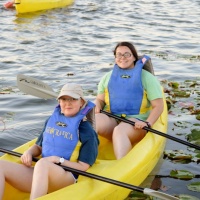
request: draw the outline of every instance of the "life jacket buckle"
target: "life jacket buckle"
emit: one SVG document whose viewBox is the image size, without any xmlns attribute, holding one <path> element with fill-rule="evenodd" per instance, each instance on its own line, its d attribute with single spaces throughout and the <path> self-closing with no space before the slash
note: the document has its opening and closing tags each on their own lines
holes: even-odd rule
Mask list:
<svg viewBox="0 0 200 200">
<path fill-rule="evenodd" d="M 126 118 L 126 114 L 121 114 L 121 118 L 125 118 L 124 119 Z"/>
</svg>

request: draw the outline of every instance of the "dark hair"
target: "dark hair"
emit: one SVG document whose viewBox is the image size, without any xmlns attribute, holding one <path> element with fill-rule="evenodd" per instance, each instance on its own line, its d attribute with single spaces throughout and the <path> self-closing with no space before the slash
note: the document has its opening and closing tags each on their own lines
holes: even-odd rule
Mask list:
<svg viewBox="0 0 200 200">
<path fill-rule="evenodd" d="M 136 60 L 134 61 L 134 65 L 138 60 L 138 55 L 136 49 L 133 44 L 132 44 L 129 42 L 119 42 L 116 46 L 113 52 L 114 54 L 115 55 L 116 55 L 116 51 L 118 47 L 123 46 L 124 46 L 128 47 L 131 51 Z"/>
</svg>

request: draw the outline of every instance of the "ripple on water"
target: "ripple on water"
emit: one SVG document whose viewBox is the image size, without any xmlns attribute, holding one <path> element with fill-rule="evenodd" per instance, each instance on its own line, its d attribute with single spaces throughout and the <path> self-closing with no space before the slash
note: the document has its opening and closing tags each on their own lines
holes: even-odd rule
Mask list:
<svg viewBox="0 0 200 200">
<path fill-rule="evenodd" d="M 51 112 L 56 103 L 53 99 L 47 101 L 25 95 L 17 89 L 16 82 L 16 75 L 20 73 L 40 79 L 57 91 L 67 82 L 72 82 L 81 83 L 84 89 L 84 94 L 92 101 L 96 95 L 97 85 L 101 77 L 107 72 L 111 70 L 114 63 L 113 53 L 112 52 L 117 42 L 124 40 L 132 41 L 135 45 L 140 54 L 146 54 L 151 56 L 155 72 L 159 80 L 164 79 L 182 81 L 199 77 L 200 49 L 199 33 L 200 31 L 200 21 L 199 14 L 200 0 L 194 0 L 170 1 L 168 0 L 159 1 L 139 0 L 127 0 L 123 2 L 116 0 L 109 1 L 105 0 L 100 1 L 96 0 L 91 1 L 87 0 L 76 0 L 73 5 L 65 8 L 51 10 L 17 16 L 15 16 L 14 10 L 6 10 L 1 7 L 0 18 L 0 39 L 1 43 L 0 48 L 0 89 L 11 88 L 12 90 L 11 94 L 0 95 L 0 119 L 4 120 L 7 128 L 1 133 L 1 128 L 5 126 L 0 122 L 0 146 L 11 149 L 37 136 L 42 127 L 42 123 Z M 185 193 L 186 183 L 178 180 L 163 179 L 163 185 L 173 185 L 168 191 L 172 193 L 181 192 Z M 162 166 L 160 172 L 164 174 L 169 172 L 168 170 L 172 168 L 186 168 L 198 173 L 198 166 L 193 163 L 188 165 L 175 165 L 171 162 L 165 161 Z M 169 148 L 175 146 L 174 142 L 168 141 Z M 171 116 L 169 116 L 169 124 L 172 125 L 173 121 Z M 175 187 L 179 184 L 179 188 Z"/>
</svg>

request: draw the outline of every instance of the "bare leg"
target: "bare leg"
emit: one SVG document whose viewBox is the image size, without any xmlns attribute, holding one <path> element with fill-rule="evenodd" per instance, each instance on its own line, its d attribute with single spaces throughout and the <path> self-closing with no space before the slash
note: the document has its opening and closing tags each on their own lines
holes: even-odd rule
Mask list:
<svg viewBox="0 0 200 200">
<path fill-rule="evenodd" d="M 5 178 L 3 174 L 4 173 L 0 173 L 0 200 L 2 200 L 4 194 L 5 184 Z"/>
<path fill-rule="evenodd" d="M 55 164 L 44 159 L 40 159 L 36 164 L 34 170 L 33 180 L 31 194 L 30 200 L 32 200 L 36 198 L 44 195 L 48 193 L 62 188 L 72 184 L 74 183 L 74 179 L 71 173 L 64 170 L 62 167 Z"/>
<path fill-rule="evenodd" d="M 112 140 L 112 134 L 114 129 L 117 125 L 117 123 L 115 119 L 111 118 L 104 114 L 100 113 L 99 113 L 95 115 L 96 121 L 96 130 L 99 135 L 106 138 L 110 140 Z"/>
<path fill-rule="evenodd" d="M 133 126 L 129 124 L 122 122 L 114 129 L 113 134 L 113 146 L 115 155 L 117 159 L 119 159 L 125 156 L 132 148 L 134 144 L 138 142 L 145 136 L 146 132 L 146 131 L 142 129 L 140 130 L 135 130 Z"/>
<path fill-rule="evenodd" d="M 27 167 L 25 165 L 1 160 L 0 163 L 0 199 L 4 198 L 3 197 L 5 185 L 5 181 L 7 182 L 14 187 L 24 192 L 30 192 L 32 180 L 33 168 Z"/>
</svg>

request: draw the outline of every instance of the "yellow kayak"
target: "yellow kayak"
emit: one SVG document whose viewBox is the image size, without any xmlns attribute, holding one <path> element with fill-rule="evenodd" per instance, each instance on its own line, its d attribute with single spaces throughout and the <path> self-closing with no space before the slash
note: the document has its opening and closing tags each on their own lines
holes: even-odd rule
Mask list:
<svg viewBox="0 0 200 200">
<path fill-rule="evenodd" d="M 26 13 L 40 11 L 49 9 L 58 8 L 64 7 L 70 5 L 75 1 L 73 0 L 15 0 L 15 6 L 17 13 L 18 14 L 22 13 Z"/>
<path fill-rule="evenodd" d="M 146 136 L 123 158 L 119 160 L 115 160 L 113 152 L 112 143 L 107 140 L 103 138 L 100 138 L 99 154 L 96 162 L 87 172 L 123 182 L 137 186 L 139 186 L 147 177 L 154 168 L 163 152 L 165 145 L 166 138 L 150 132 L 148 132 Z M 122 200 L 126 198 L 130 192 L 130 190 L 126 188 L 118 186 L 108 183 L 83 176 L 80 175 L 77 183 L 41 197 L 37 200 L 61 200 L 65 199 L 82 200 Z M 6 191 L 3 200 L 15 199 L 16 200 L 29 200 L 29 194 L 18 191 L 8 184 L 6 186 Z M 167 129 L 167 108 L 165 104 L 165 109 L 161 116 L 154 125 L 153 129 L 166 133 Z M 15 149 L 16 152 L 22 153 L 32 145 L 33 145 L 36 139 Z M 20 162 L 19 158 L 11 155 L 5 154 L 0 159 L 8 160 L 15 162 Z"/>
</svg>

